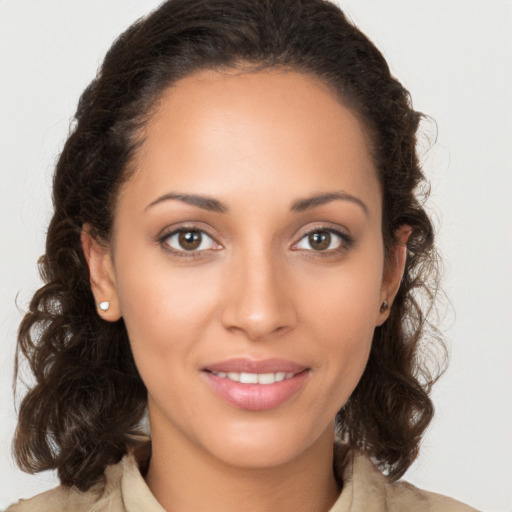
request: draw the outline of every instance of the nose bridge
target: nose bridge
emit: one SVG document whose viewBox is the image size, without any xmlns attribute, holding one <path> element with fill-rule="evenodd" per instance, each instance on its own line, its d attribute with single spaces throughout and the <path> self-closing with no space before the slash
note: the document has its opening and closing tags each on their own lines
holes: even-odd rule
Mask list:
<svg viewBox="0 0 512 512">
<path fill-rule="evenodd" d="M 284 266 L 271 247 L 263 247 L 259 245 L 240 252 L 234 257 L 230 274 L 231 286 L 223 313 L 223 322 L 226 328 L 244 332 L 246 336 L 253 340 L 262 339 L 278 331 L 282 331 L 293 326 L 295 322 L 295 313 L 292 299 L 286 288 Z"/>
</svg>

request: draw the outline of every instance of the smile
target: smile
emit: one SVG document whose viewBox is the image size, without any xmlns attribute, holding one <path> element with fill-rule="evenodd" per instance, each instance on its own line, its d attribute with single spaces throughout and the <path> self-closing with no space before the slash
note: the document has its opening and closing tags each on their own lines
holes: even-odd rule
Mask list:
<svg viewBox="0 0 512 512">
<path fill-rule="evenodd" d="M 219 378 L 227 379 L 244 384 L 253 384 L 268 385 L 288 379 L 292 378 L 295 374 L 292 372 L 259 373 L 234 372 L 211 372 Z"/>
<path fill-rule="evenodd" d="M 279 359 L 270 359 L 259 361 L 243 358 L 214 363 L 203 368 L 202 374 L 214 394 L 232 406 L 249 411 L 263 411 L 272 409 L 284 404 L 300 393 L 311 372 L 306 366 L 290 361 Z"/>
</svg>

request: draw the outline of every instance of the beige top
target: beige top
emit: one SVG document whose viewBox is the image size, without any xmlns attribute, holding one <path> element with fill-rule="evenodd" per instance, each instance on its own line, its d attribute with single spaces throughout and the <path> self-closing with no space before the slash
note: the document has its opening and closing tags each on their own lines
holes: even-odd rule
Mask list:
<svg viewBox="0 0 512 512">
<path fill-rule="evenodd" d="M 343 483 L 342 493 L 329 512 L 427 512 L 479 512 L 473 508 L 447 497 L 421 490 L 406 482 L 391 483 L 372 463 L 367 457 L 357 453 L 352 457 L 347 457 L 344 467 L 339 469 L 340 479 Z M 108 467 L 105 472 L 106 482 L 95 486 L 83 494 L 76 489 L 60 486 L 28 500 L 23 500 L 7 509 L 8 512 L 166 512 L 152 494 L 145 482 L 132 455 L 127 455 L 118 464 Z"/>
</svg>

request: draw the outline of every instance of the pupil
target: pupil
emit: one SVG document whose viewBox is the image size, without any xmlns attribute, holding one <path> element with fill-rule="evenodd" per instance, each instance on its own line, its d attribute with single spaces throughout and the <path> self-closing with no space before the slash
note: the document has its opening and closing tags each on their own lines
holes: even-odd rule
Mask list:
<svg viewBox="0 0 512 512">
<path fill-rule="evenodd" d="M 316 250 L 324 250 L 328 248 L 330 244 L 331 238 L 330 233 L 326 232 L 317 232 L 309 235 L 309 241 L 312 248 Z"/>
<path fill-rule="evenodd" d="M 186 250 L 193 250 L 199 247 L 201 243 L 201 233 L 196 231 L 185 231 L 180 233 L 179 238 L 179 242 L 181 247 Z"/>
</svg>

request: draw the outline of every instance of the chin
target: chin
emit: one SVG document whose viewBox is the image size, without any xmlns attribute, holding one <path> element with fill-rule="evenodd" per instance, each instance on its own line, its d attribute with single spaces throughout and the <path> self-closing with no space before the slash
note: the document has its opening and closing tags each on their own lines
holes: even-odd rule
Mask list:
<svg viewBox="0 0 512 512">
<path fill-rule="evenodd" d="M 331 448 L 334 441 L 334 431 L 331 424 L 322 432 L 318 433 L 307 431 L 302 431 L 294 425 L 282 426 L 265 426 L 260 424 L 251 428 L 233 429 L 226 429 L 217 435 L 213 434 L 208 440 L 209 447 L 204 446 L 215 458 L 232 467 L 257 470 L 280 467 L 298 459 L 314 446 L 325 443 Z"/>
</svg>

